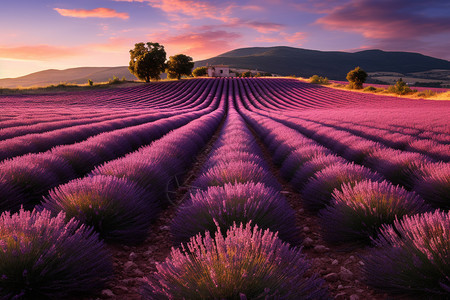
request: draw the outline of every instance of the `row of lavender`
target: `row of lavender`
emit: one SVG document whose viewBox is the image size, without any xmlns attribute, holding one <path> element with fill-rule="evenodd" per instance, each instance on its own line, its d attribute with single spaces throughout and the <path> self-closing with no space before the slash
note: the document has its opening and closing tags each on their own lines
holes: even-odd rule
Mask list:
<svg viewBox="0 0 450 300">
<path fill-rule="evenodd" d="M 147 116 L 130 117 L 131 121 L 137 119 L 141 124 L 103 132 L 78 143 L 57 146 L 47 151 L 38 153 L 19 156 L 0 162 L 0 191 L 2 191 L 0 198 L 0 211 L 16 211 L 23 205 L 28 209 L 32 208 L 48 190 L 73 178 L 83 176 L 99 164 L 119 157 L 153 141 L 171 130 L 179 127 L 211 110 L 218 105 L 219 100 L 216 96 L 216 92 L 220 94 L 217 81 L 214 85 L 214 93 L 202 94 L 202 98 L 206 95 L 205 101 L 200 101 L 196 109 L 187 109 L 182 115 L 176 112 L 151 114 Z M 66 140 L 66 135 L 57 130 L 38 135 L 43 140 L 49 139 L 53 143 L 61 143 L 60 135 Z M 65 132 L 84 132 L 76 127 L 63 130 Z M 47 146 L 47 142 L 41 145 Z"/>
<path fill-rule="evenodd" d="M 292 117 L 293 112 L 276 112 L 265 110 L 258 110 L 252 104 L 265 96 L 258 93 L 251 80 L 248 91 L 249 98 L 247 107 L 251 106 L 260 113 L 273 118 L 311 138 L 338 154 L 351 161 L 365 165 L 382 174 L 393 183 L 402 185 L 408 189 L 412 189 L 418 193 L 431 204 L 438 208 L 448 209 L 450 205 L 449 193 L 450 175 L 450 165 L 437 158 L 445 159 L 450 156 L 450 149 L 445 145 L 437 150 L 432 150 L 419 153 L 390 148 L 386 145 L 351 133 L 347 131 L 307 121 L 297 117 Z M 445 122 L 445 117 L 447 113 L 443 111 L 435 122 Z M 351 114 L 353 108 L 342 110 L 347 114 Z M 319 112 L 322 118 L 326 120 L 326 112 Z M 410 111 L 410 118 L 415 115 L 416 109 Z M 437 105 L 439 109 L 446 108 L 439 103 Z M 297 110 L 297 114 L 302 115 L 302 111 Z M 407 102 L 402 105 L 412 105 Z M 419 104 L 417 110 L 421 109 Z"/>
<path fill-rule="evenodd" d="M 11 116 L 17 116 L 21 110 L 28 110 L 32 107 L 39 107 L 43 112 L 45 110 L 58 112 L 61 107 L 67 108 L 88 109 L 130 109 L 185 109 L 193 106 L 192 102 L 197 101 L 198 97 L 191 97 L 197 93 L 201 93 L 211 88 L 211 85 L 218 83 L 213 80 L 192 79 L 192 80 L 179 82 L 164 82 L 127 88 L 67 93 L 56 94 L 28 95 L 3 95 L 0 99 L 0 106 L 5 108 L 5 115 L 9 120 Z M 0 117 L 0 121 L 3 121 L 3 117 Z"/>
<path fill-rule="evenodd" d="M 202 169 L 200 176 L 194 181 L 189 198 L 178 210 L 171 227 L 175 244 L 186 243 L 173 250 L 165 262 L 156 265 L 158 272 L 147 278 L 143 291 L 144 299 L 152 299 L 160 297 L 172 299 L 211 298 L 287 298 L 318 299 L 327 298 L 327 292 L 322 286 L 322 281 L 313 276 L 309 278 L 305 275 L 309 268 L 309 264 L 296 246 L 300 242 L 294 216 L 294 212 L 280 192 L 280 185 L 269 171 L 258 145 L 232 104 L 231 98 L 238 93 L 230 81 L 228 115 L 220 136 Z"/>
<path fill-rule="evenodd" d="M 145 127 L 133 128 L 120 140 L 122 134 L 117 134 L 106 139 L 97 141 L 107 153 L 117 156 L 125 154 L 120 148 L 112 148 L 113 145 L 127 146 L 127 142 L 150 138 L 155 139 L 154 132 L 167 131 L 182 126 L 153 143 L 123 157 L 97 167 L 86 177 L 77 179 L 53 189 L 40 205 L 32 212 L 21 209 L 16 215 L 8 211 L 2 214 L 0 230 L 1 241 L 0 260 L 0 297 L 5 298 L 62 297 L 69 294 L 74 295 L 97 291 L 112 277 L 112 264 L 110 256 L 99 237 L 110 243 L 138 243 L 145 239 L 147 230 L 159 211 L 167 205 L 167 192 L 173 188 L 172 180 L 175 176 L 182 177 L 186 172 L 196 154 L 210 138 L 224 115 L 224 99 L 220 99 L 222 92 L 219 88 L 217 93 L 208 95 L 210 104 L 208 108 L 173 117 L 164 123 L 152 122 Z M 13 164 L 9 161 L 4 162 L 18 174 L 23 174 L 19 166 L 27 167 L 27 162 L 47 167 L 38 175 L 47 176 L 56 170 L 67 177 L 66 170 L 61 170 L 61 163 L 48 155 L 39 153 L 31 156 L 14 158 L 21 163 Z M 8 188 L 8 184 L 14 184 L 17 176 L 11 175 L 2 184 L 2 189 Z M 77 163 L 88 165 L 91 169 L 96 165 L 79 159 Z M 90 154 L 86 142 L 81 149 L 87 150 L 81 154 Z M 36 187 L 39 176 L 34 176 L 32 180 Z M 17 190 L 10 190 L 10 196 L 15 197 Z M 22 180 L 23 185 L 29 184 L 27 180 Z M 73 153 L 71 148 L 67 153 Z M 56 180 L 52 184 L 60 182 Z"/>
<path fill-rule="evenodd" d="M 243 98 L 243 104 L 241 111 L 264 139 L 273 154 L 274 162 L 280 165 L 283 176 L 287 179 L 301 192 L 305 206 L 320 216 L 325 238 L 331 243 L 354 242 L 373 242 L 377 246 L 369 256 L 364 259 L 368 283 L 381 288 L 399 291 L 418 291 L 445 294 L 450 292 L 449 268 L 447 254 L 450 246 L 449 213 L 434 209 L 419 196 L 387 181 L 383 181 L 383 177 L 366 168 L 346 162 L 343 158 L 335 155 L 331 150 L 355 161 L 351 147 L 359 137 L 350 137 L 346 139 L 335 132 L 324 135 L 319 126 L 314 132 L 308 134 L 312 139 L 307 138 L 291 128 L 298 129 L 298 121 L 294 118 L 287 119 L 278 113 L 274 118 L 293 128 L 288 127 L 262 115 L 274 115 L 255 108 L 251 103 L 258 101 L 254 90 L 248 94 L 250 99 Z M 431 163 L 429 159 L 420 160 L 423 155 L 402 153 L 420 166 L 414 175 L 423 186 L 430 181 L 428 176 L 437 181 L 438 192 L 430 186 L 428 190 L 415 189 L 426 195 L 430 204 L 448 208 L 448 176 L 437 178 L 426 174 L 448 170 L 448 165 L 441 163 Z M 392 179 L 393 170 L 387 173 L 378 160 L 370 165 Z M 246 110 L 244 106 L 251 108 L 259 114 Z M 314 139 L 319 141 L 329 149 L 318 144 Z M 373 147 L 373 143 L 368 142 L 369 147 Z"/>
<path fill-rule="evenodd" d="M 174 109 L 167 112 L 155 111 L 151 113 L 141 112 L 136 116 L 123 117 L 119 115 L 118 117 L 111 120 L 90 123 L 85 125 L 81 125 L 71 126 L 68 124 L 62 128 L 45 130 L 43 132 L 21 135 L 0 141 L 0 160 L 28 153 L 33 153 L 45 151 L 57 145 L 75 143 L 97 134 L 118 129 L 145 123 L 171 116 L 179 112 Z M 218 82 L 208 81 L 208 88 L 204 87 L 198 90 L 194 90 L 184 96 L 184 101 L 189 98 L 193 106 L 186 104 L 183 112 L 202 109 L 210 105 L 210 97 L 215 93 Z M 153 102 L 154 98 L 145 100 L 147 102 Z M 172 99 L 166 102 L 172 103 L 177 100 Z M 192 83 L 187 86 L 195 85 Z"/>
</svg>

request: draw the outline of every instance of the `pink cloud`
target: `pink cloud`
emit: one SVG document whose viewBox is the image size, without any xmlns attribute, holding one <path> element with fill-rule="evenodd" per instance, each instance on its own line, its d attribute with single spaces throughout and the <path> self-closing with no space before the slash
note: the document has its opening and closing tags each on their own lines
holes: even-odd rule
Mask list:
<svg viewBox="0 0 450 300">
<path fill-rule="evenodd" d="M 79 48 L 44 45 L 30 45 L 26 46 L 22 46 L 10 47 L 0 46 L 0 58 L 10 59 L 25 60 L 29 60 L 46 61 L 63 58 L 72 57 L 76 56 L 80 54 L 80 50 Z"/>
<path fill-rule="evenodd" d="M 365 37 L 371 39 L 409 39 L 436 33 L 446 32 L 450 31 L 450 18 L 431 16 L 417 13 L 423 4 L 404 1 L 398 1 L 392 4 L 392 1 L 358 0 L 353 0 L 337 6 L 336 6 L 325 16 L 318 19 L 316 23 L 324 26 L 325 28 L 333 30 L 342 30 L 360 33 Z"/>
<path fill-rule="evenodd" d="M 300 42 L 304 40 L 305 40 L 306 36 L 307 35 L 303 32 L 296 32 L 292 34 L 283 34 L 285 40 L 290 43 L 299 45 Z"/>
<path fill-rule="evenodd" d="M 269 22 L 252 21 L 248 21 L 238 20 L 240 21 L 236 21 L 233 25 L 237 27 L 242 26 L 248 27 L 254 29 L 259 32 L 262 33 L 277 32 L 285 28 L 285 26 L 277 23 Z"/>
<path fill-rule="evenodd" d="M 177 20 L 183 15 L 188 16 L 198 19 L 207 18 L 219 20 L 226 22 L 230 20 L 229 16 L 232 9 L 236 6 L 233 4 L 223 5 L 215 5 L 209 1 L 187 0 L 113 0 L 119 2 L 146 2 L 151 6 L 160 9 L 169 15 L 170 19 Z"/>
<path fill-rule="evenodd" d="M 164 45 L 167 52 L 174 52 L 174 48 L 177 52 L 169 55 L 181 53 L 192 56 L 194 60 L 198 60 L 211 57 L 233 49 L 237 47 L 237 40 L 242 37 L 240 34 L 221 30 L 217 30 L 215 31 L 193 32 L 186 32 L 175 35 L 168 35 L 165 33 L 160 33 L 149 35 L 150 39 L 158 40 L 162 44 Z"/>
<path fill-rule="evenodd" d="M 54 8 L 60 15 L 69 17 L 84 18 L 94 17 L 97 18 L 119 18 L 124 20 L 129 19 L 129 15 L 126 13 L 120 13 L 113 9 L 100 7 L 101 8 L 96 8 L 91 10 L 81 9 L 70 9 Z"/>
</svg>

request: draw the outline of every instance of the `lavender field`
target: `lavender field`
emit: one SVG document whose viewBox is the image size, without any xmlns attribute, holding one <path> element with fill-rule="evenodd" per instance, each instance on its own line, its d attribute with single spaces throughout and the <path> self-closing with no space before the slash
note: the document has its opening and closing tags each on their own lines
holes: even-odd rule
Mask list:
<svg viewBox="0 0 450 300">
<path fill-rule="evenodd" d="M 53 94 L 0 96 L 0 299 L 364 299 L 420 299 L 424 297 L 447 298 L 450 293 L 450 102 L 401 98 L 343 91 L 284 78 L 203 78 L 155 83 L 126 88 Z"/>
</svg>

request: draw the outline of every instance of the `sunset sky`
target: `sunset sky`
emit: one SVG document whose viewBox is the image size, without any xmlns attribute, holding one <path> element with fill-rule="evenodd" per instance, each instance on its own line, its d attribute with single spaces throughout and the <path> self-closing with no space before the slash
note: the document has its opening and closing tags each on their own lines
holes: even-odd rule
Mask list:
<svg viewBox="0 0 450 300">
<path fill-rule="evenodd" d="M 223 0 L 204 1 L 188 0 L 79 0 L 75 1 L 55 0 L 2 0 L 0 11 L 0 78 L 15 77 L 50 68 L 62 69 L 80 66 L 121 66 L 128 65 L 130 49 L 138 42 L 158 42 L 164 45 L 168 56 L 180 53 L 188 54 L 196 60 L 205 59 L 236 48 L 255 46 L 274 46 L 283 45 L 325 51 L 330 50 L 355 51 L 374 48 L 391 51 L 410 51 L 450 60 L 450 0 L 401 0 L 397 1 L 375 0 L 237 0 L 233 1 Z"/>
</svg>

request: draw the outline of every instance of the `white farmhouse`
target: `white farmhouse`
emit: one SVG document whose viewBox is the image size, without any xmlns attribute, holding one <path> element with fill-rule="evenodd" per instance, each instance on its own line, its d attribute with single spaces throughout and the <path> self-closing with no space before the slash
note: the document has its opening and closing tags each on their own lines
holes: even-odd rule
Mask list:
<svg viewBox="0 0 450 300">
<path fill-rule="evenodd" d="M 211 77 L 234 77 L 235 75 L 234 73 L 230 72 L 230 70 L 229 66 L 223 65 L 215 65 L 213 66 L 208 66 L 208 76 Z"/>
</svg>

